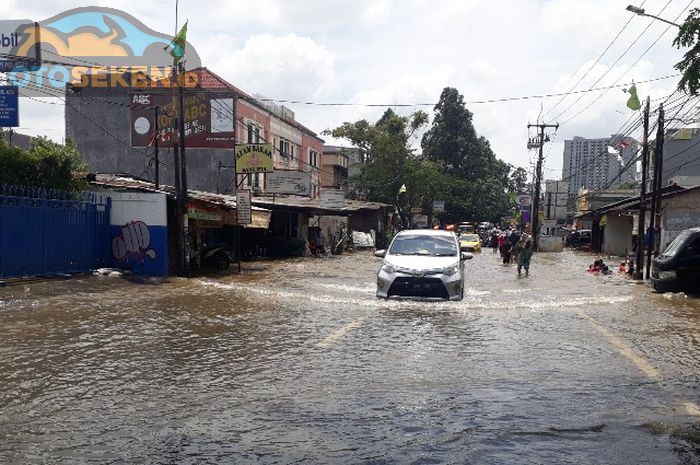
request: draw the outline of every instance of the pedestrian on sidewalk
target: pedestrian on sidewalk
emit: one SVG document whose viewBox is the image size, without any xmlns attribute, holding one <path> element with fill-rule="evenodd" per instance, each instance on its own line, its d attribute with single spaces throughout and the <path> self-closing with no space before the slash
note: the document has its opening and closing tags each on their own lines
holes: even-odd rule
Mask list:
<svg viewBox="0 0 700 465">
<path fill-rule="evenodd" d="M 525 270 L 525 275 L 528 276 L 529 272 L 530 263 L 533 253 L 532 244 L 529 240 L 525 245 L 524 249 L 518 254 L 518 261 L 517 259 L 518 267 L 518 275 L 521 275 L 522 268 L 526 269 Z"/>
</svg>

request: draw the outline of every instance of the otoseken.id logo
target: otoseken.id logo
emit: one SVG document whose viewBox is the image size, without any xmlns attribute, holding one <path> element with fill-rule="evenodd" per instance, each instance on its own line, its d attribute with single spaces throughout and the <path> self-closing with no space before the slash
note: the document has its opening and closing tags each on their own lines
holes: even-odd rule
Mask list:
<svg viewBox="0 0 700 465">
<path fill-rule="evenodd" d="M 0 21 L 0 72 L 5 70 L 10 84 L 18 86 L 22 95 L 45 96 L 62 95 L 67 84 L 109 88 L 120 87 L 161 87 L 172 75 L 173 59 L 167 49 L 174 36 L 154 31 L 129 14 L 117 9 L 93 6 L 72 9 L 37 23 L 30 20 L 10 20 Z M 201 66 L 201 61 L 195 49 L 187 42 L 185 58 L 187 68 L 192 69 Z"/>
</svg>

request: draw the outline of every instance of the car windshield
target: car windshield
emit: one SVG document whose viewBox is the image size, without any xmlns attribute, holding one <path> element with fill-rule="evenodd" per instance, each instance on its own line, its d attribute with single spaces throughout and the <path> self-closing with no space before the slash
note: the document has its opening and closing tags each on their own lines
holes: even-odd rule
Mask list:
<svg viewBox="0 0 700 465">
<path fill-rule="evenodd" d="M 686 240 L 689 236 L 690 232 L 687 231 L 683 232 L 674 239 L 660 256 L 663 257 L 673 257 L 682 249 L 684 244 Z"/>
<path fill-rule="evenodd" d="M 479 241 L 479 237 L 475 234 L 465 234 L 460 237 L 460 241 L 475 242 Z"/>
<path fill-rule="evenodd" d="M 454 240 L 448 237 L 444 237 L 424 235 L 403 235 L 396 237 L 389 250 L 389 254 L 394 255 L 415 255 L 438 256 L 451 256 L 457 254 L 457 248 Z"/>
</svg>

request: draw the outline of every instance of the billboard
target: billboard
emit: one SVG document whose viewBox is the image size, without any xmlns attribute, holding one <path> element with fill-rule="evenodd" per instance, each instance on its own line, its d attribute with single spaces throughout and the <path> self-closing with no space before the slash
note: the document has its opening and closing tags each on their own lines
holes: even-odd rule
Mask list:
<svg viewBox="0 0 700 465">
<path fill-rule="evenodd" d="M 273 170 L 273 149 L 272 144 L 251 144 L 237 145 L 235 154 L 236 158 L 236 171 L 239 173 L 271 173 Z"/>
<path fill-rule="evenodd" d="M 0 72 L 13 72 L 18 71 L 23 72 L 40 69 L 41 64 L 41 49 L 40 28 L 39 24 L 30 20 L 0 20 Z M 38 40 L 32 40 L 35 36 Z"/>
<path fill-rule="evenodd" d="M 266 192 L 276 194 L 289 194 L 305 196 L 310 196 L 311 192 L 311 174 L 306 172 L 289 170 L 276 170 L 266 176 L 267 185 Z"/>
<path fill-rule="evenodd" d="M 184 102 L 185 146 L 192 148 L 211 148 L 234 149 L 233 98 L 212 98 L 203 92 L 185 91 Z M 158 135 L 160 146 L 166 148 L 171 147 L 177 143 L 176 119 L 179 111 L 179 98 L 171 93 L 155 93 L 140 92 L 130 94 L 131 146 L 136 147 L 147 147 L 155 141 L 156 109 L 158 116 Z"/>
<path fill-rule="evenodd" d="M 0 86 L 0 127 L 19 127 L 18 106 L 18 100 L 19 92 L 17 86 Z"/>
</svg>

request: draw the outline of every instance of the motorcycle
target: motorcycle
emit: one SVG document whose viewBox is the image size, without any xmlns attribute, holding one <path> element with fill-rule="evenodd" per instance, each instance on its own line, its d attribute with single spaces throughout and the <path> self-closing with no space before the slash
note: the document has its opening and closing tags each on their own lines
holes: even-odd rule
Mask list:
<svg viewBox="0 0 700 465">
<path fill-rule="evenodd" d="M 234 260 L 230 253 L 222 246 L 215 246 L 202 249 L 202 254 L 201 263 L 203 267 L 217 268 L 222 271 L 227 269 Z"/>
</svg>

